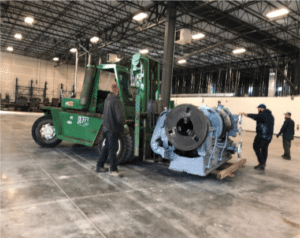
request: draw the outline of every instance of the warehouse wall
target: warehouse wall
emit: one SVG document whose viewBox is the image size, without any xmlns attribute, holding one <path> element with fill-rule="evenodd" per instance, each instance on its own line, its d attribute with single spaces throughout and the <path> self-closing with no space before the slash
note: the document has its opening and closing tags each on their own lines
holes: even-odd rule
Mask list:
<svg viewBox="0 0 300 238">
<path fill-rule="evenodd" d="M 218 102 L 219 101 L 229 109 L 230 109 L 233 114 L 237 114 L 240 112 L 253 113 L 257 113 L 257 106 L 262 103 L 266 105 L 268 109 L 270 109 L 275 118 L 275 124 L 274 133 L 278 133 L 284 121 L 284 117 L 283 113 L 288 111 L 292 113 L 292 118 L 295 122 L 295 128 L 300 122 L 300 96 L 295 97 L 292 101 L 291 96 L 287 97 L 185 97 L 178 95 L 180 97 L 174 96 L 170 98 L 175 101 L 175 105 L 185 104 L 187 103 L 192 104 L 198 106 L 205 104 L 208 106 L 213 107 L 217 106 Z M 255 131 L 256 122 L 249 118 L 243 116 L 243 122 L 242 126 L 244 130 Z M 295 135 L 300 137 L 300 130 L 295 129 Z"/>
<path fill-rule="evenodd" d="M 59 98 L 60 92 L 60 86 L 62 82 L 64 85 L 64 89 L 71 92 L 74 82 L 74 74 L 75 68 L 71 65 L 62 65 L 54 68 L 55 62 L 42 60 L 23 56 L 11 53 L 4 52 L 0 52 L 0 71 L 1 75 L 0 88 L 0 93 L 2 94 L 2 98 L 4 98 L 6 93 L 10 94 L 11 101 L 15 101 L 15 90 L 16 78 L 18 78 L 18 85 L 23 86 L 30 86 L 30 81 L 34 79 L 34 87 L 43 88 L 46 80 L 48 82 L 47 91 L 47 96 L 51 101 L 53 97 L 55 98 Z M 84 67 L 78 67 L 78 76 L 77 91 L 81 91 L 84 75 Z"/>
</svg>

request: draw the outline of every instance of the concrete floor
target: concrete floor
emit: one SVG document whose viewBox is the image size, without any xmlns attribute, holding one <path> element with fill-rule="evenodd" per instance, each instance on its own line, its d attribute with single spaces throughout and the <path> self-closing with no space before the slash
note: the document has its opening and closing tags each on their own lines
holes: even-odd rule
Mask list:
<svg viewBox="0 0 300 238">
<path fill-rule="evenodd" d="M 266 171 L 260 172 L 253 169 L 257 162 L 251 145 L 255 134 L 248 132 L 243 135 L 243 157 L 247 159 L 246 167 L 236 172 L 236 177 L 220 181 L 211 175 L 203 178 L 170 171 L 163 167 L 149 163 L 121 166 L 120 171 L 126 176 L 122 178 L 113 178 L 106 174 L 96 174 L 90 170 L 97 157 L 97 149 L 84 147 L 64 142 L 54 149 L 41 148 L 31 138 L 31 126 L 41 114 L 0 112 L 1 132 L 1 238 L 28 237 L 58 238 L 67 237 L 206 237 L 238 238 L 245 237 L 281 238 L 300 237 L 300 165 L 300 138 L 292 142 L 292 161 L 286 161 L 281 158 L 282 150 L 281 139 L 274 138 L 270 146 L 269 155 Z"/>
</svg>

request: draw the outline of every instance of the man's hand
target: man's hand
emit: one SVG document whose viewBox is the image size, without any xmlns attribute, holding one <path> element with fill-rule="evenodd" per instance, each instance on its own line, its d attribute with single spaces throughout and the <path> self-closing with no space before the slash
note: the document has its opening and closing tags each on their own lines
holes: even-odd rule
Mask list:
<svg viewBox="0 0 300 238">
<path fill-rule="evenodd" d="M 124 130 L 123 130 L 125 134 L 130 133 L 130 130 L 127 124 L 124 125 Z"/>
</svg>

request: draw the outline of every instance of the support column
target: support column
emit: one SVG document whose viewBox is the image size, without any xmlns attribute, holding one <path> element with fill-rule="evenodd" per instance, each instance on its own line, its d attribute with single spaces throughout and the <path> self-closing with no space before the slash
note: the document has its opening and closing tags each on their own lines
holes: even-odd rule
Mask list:
<svg viewBox="0 0 300 238">
<path fill-rule="evenodd" d="M 260 47 L 261 51 L 264 53 L 272 64 L 274 68 L 276 68 L 278 73 L 279 73 L 284 77 L 286 81 L 291 87 L 292 92 L 294 92 L 298 91 L 298 85 L 293 84 L 284 73 L 277 64 L 268 53 L 261 45 Z"/>
<path fill-rule="evenodd" d="M 274 97 L 276 92 L 276 80 L 277 76 L 275 70 L 272 68 L 270 68 L 269 73 L 269 78 L 268 93 L 268 97 Z"/>
<path fill-rule="evenodd" d="M 74 99 L 76 96 L 76 90 L 77 80 L 78 64 L 78 49 L 77 49 L 75 57 L 76 57 L 75 62 L 75 67 L 74 82 L 73 88 L 74 94 L 73 92 Z"/>
<path fill-rule="evenodd" d="M 297 86 L 298 84 L 298 95 L 300 95 L 300 50 L 296 59 L 295 66 L 295 79 L 294 81 Z M 297 95 L 297 92 L 296 93 Z"/>
<path fill-rule="evenodd" d="M 163 106 L 165 108 L 169 108 L 170 98 L 171 84 L 172 80 L 173 66 L 174 43 L 175 35 L 176 11 L 176 3 L 172 1 L 168 1 L 167 4 L 167 21 L 165 27 L 164 48 L 163 66 L 162 81 L 161 98 L 162 96 Z"/>
<path fill-rule="evenodd" d="M 207 76 L 208 85 L 207 89 L 207 93 L 209 94 L 213 94 L 213 86 L 212 77 L 212 73 L 209 73 Z"/>
</svg>

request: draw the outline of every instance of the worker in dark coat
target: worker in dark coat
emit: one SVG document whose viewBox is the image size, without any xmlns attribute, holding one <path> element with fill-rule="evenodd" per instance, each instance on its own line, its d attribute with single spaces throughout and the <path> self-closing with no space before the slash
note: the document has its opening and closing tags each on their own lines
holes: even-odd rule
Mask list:
<svg viewBox="0 0 300 238">
<path fill-rule="evenodd" d="M 257 157 L 259 163 L 257 166 L 253 167 L 258 170 L 263 170 L 265 169 L 268 153 L 268 148 L 270 143 L 272 139 L 274 128 L 274 118 L 270 110 L 268 110 L 264 104 L 260 104 L 258 107 L 258 114 L 253 114 L 241 113 L 241 114 L 253 119 L 257 122 L 256 129 L 256 136 L 254 140 L 253 147 Z"/>
<path fill-rule="evenodd" d="M 104 107 L 102 120 L 103 132 L 102 136 L 106 137 L 105 145 L 103 147 L 96 165 L 96 172 L 107 172 L 108 170 L 104 168 L 104 164 L 108 158 L 110 162 L 110 174 L 116 177 L 120 177 L 122 176 L 118 171 L 117 166 L 117 162 L 116 153 L 118 149 L 118 142 L 119 134 L 123 132 L 124 125 L 125 121 L 124 116 L 124 110 L 123 105 L 119 97 L 118 98 L 119 93 L 119 89 L 117 84 L 113 84 L 111 87 L 111 93 L 109 93 L 104 103 Z"/>
<path fill-rule="evenodd" d="M 286 113 L 285 114 L 285 121 L 280 131 L 277 135 L 277 139 L 282 133 L 283 137 L 283 141 L 284 155 L 282 155 L 283 158 L 289 160 L 291 160 L 290 150 L 291 146 L 291 140 L 295 139 L 294 138 L 294 129 L 295 125 L 293 120 L 291 118 L 291 114 L 292 113 L 288 112 Z"/>
</svg>

